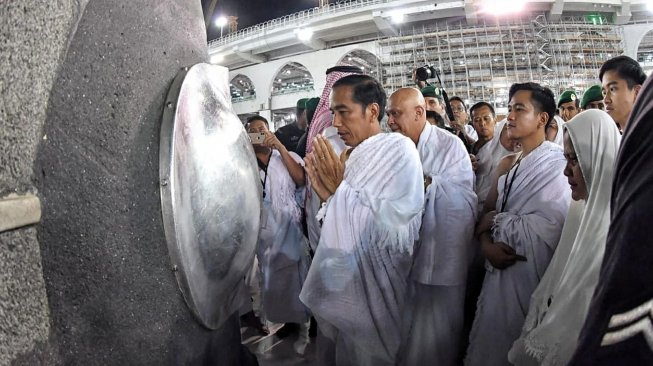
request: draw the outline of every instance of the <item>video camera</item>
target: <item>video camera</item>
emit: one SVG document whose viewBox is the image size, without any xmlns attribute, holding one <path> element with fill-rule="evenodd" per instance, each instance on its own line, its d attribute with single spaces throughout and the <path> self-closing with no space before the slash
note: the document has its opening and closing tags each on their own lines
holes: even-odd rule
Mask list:
<svg viewBox="0 0 653 366">
<path fill-rule="evenodd" d="M 442 97 L 445 103 L 445 107 L 446 113 L 450 121 L 454 121 L 455 117 L 447 94 L 445 90 L 441 80 L 438 72 L 436 68 L 430 65 L 426 65 L 415 69 L 415 76 L 418 81 L 424 82 L 428 85 L 430 85 L 427 80 L 433 78 L 437 78 L 439 84 Z"/>
<path fill-rule="evenodd" d="M 429 79 L 436 77 L 437 73 L 436 69 L 432 66 L 426 65 L 425 66 L 415 69 L 415 74 L 418 81 L 422 81 L 426 82 Z"/>
</svg>

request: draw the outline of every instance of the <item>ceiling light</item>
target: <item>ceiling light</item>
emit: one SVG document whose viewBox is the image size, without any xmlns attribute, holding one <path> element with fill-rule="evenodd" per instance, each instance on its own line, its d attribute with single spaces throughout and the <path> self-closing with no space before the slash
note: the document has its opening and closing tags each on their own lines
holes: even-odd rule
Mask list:
<svg viewBox="0 0 653 366">
<path fill-rule="evenodd" d="M 214 64 L 221 63 L 223 60 L 224 62 L 224 56 L 221 54 L 213 54 L 210 59 L 210 63 Z"/>
<path fill-rule="evenodd" d="M 309 29 L 305 28 L 299 28 L 295 30 L 295 33 L 297 37 L 300 41 L 310 41 L 313 35 L 313 31 Z"/>
<path fill-rule="evenodd" d="M 500 15 L 516 13 L 522 11 L 527 0 L 484 0 L 481 6 L 481 11 L 485 13 L 496 15 Z"/>
<path fill-rule="evenodd" d="M 390 15 L 391 21 L 392 23 L 399 24 L 403 23 L 405 19 L 404 13 L 399 11 L 395 12 Z"/>
</svg>

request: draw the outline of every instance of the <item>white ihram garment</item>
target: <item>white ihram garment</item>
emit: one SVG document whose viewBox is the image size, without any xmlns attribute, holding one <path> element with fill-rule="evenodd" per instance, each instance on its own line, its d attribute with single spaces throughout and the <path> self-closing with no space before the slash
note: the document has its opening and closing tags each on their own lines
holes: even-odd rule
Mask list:
<svg viewBox="0 0 653 366">
<path fill-rule="evenodd" d="M 510 361 L 518 365 L 566 365 L 571 359 L 598 280 L 610 222 L 610 200 L 614 168 L 621 137 L 612 119 L 607 113 L 597 110 L 589 110 L 579 114 L 565 125 L 575 149 L 586 184 L 588 193 L 587 200 L 572 205 L 559 245 L 544 277 L 533 294 L 521 337 L 515 342 L 510 353 Z"/>
<path fill-rule="evenodd" d="M 478 199 L 478 213 L 482 212 L 486 198 L 490 191 L 494 180 L 494 171 L 503 157 L 514 152 L 506 149 L 501 143 L 500 140 L 501 133 L 506 123 L 506 119 L 496 124 L 494 136 L 491 141 L 487 142 L 478 152 L 475 157 L 478 159 L 478 167 L 476 171 L 476 178 L 475 189 Z"/>
<path fill-rule="evenodd" d="M 563 174 L 565 163 L 561 147 L 545 140 L 541 145 L 527 155 L 505 175 L 501 176 L 498 183 L 497 213 L 492 231 L 494 242 L 502 242 L 515 249 L 517 254 L 526 257 L 526 261 L 517 261 L 514 265 L 499 271 L 486 262 L 486 273 L 478 303 L 476 316 L 470 336 L 470 343 L 465 361 L 465 365 L 508 365 L 508 353 L 514 341 L 518 338 L 525 319 L 531 295 L 544 274 L 558 243 L 570 202 L 569 187 L 566 178 Z M 507 197 L 506 206 L 501 210 L 502 202 L 512 181 L 512 186 Z"/>
<path fill-rule="evenodd" d="M 267 169 L 267 178 L 262 178 L 265 182 L 265 196 L 263 201 L 261 225 L 257 247 L 257 253 L 260 271 L 261 302 L 262 312 L 265 318 L 270 321 L 280 323 L 292 322 L 303 323 L 308 320 L 308 311 L 299 299 L 299 294 L 308 269 L 309 262 L 308 249 L 306 240 L 302 233 L 300 221 L 301 215 L 299 206 L 295 199 L 295 184 L 277 151 L 273 150 Z M 291 152 L 291 156 L 297 161 L 301 163 L 300 157 Z"/>
<path fill-rule="evenodd" d="M 378 134 L 365 140 L 353 150 L 346 164 L 343 181 L 328 202 L 319 244 L 300 297 L 317 319 L 320 331 L 336 345 L 331 353 L 336 365 L 395 365 L 400 342 L 400 330 L 414 243 L 418 236 L 424 199 L 422 170 L 418 154 L 413 143 L 407 138 L 398 134 Z"/>
<path fill-rule="evenodd" d="M 426 124 L 419 138 L 417 148 L 421 159 L 425 177 L 431 177 L 431 183 L 426 190 L 426 198 L 419 241 L 416 247 L 411 275 L 412 289 L 407 306 L 404 342 L 401 365 L 454 365 L 458 353 L 462 329 L 466 276 L 472 253 L 470 245 L 475 222 L 477 197 L 473 190 L 474 178 L 471 162 L 462 141 L 454 135 L 438 127 Z"/>
</svg>

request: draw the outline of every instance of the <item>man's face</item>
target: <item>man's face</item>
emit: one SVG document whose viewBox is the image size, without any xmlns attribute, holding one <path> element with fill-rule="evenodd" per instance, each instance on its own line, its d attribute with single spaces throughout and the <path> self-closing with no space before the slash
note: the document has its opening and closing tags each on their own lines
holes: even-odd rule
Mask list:
<svg viewBox="0 0 653 366">
<path fill-rule="evenodd" d="M 356 146 L 366 139 L 372 134 L 371 125 L 375 122 L 378 115 L 378 106 L 375 102 L 364 109 L 361 105 L 355 102 L 352 97 L 353 93 L 352 87 L 346 86 L 340 86 L 332 90 L 330 97 L 331 110 L 333 114 L 333 126 L 337 128 L 339 135 L 346 145 L 352 147 Z"/>
<path fill-rule="evenodd" d="M 426 104 L 426 110 L 429 111 L 434 111 L 438 113 L 439 114 L 443 114 L 443 107 L 439 101 L 438 98 L 432 97 L 424 97 Z"/>
<path fill-rule="evenodd" d="M 268 128 L 264 122 L 260 120 L 255 120 L 251 122 L 250 122 L 247 127 L 247 133 L 264 133 L 268 131 Z M 252 145 L 256 153 L 257 152 L 267 151 L 267 148 L 259 143 L 253 143 Z"/>
<path fill-rule="evenodd" d="M 520 90 L 515 93 L 510 101 L 508 108 L 509 112 L 507 119 L 507 129 L 509 137 L 517 140 L 530 136 L 538 130 L 538 128 L 543 128 L 546 123 L 547 115 L 543 112 L 538 112 L 531 100 L 532 94 L 531 90 Z"/>
<path fill-rule="evenodd" d="M 641 86 L 639 85 L 634 86 L 632 90 L 628 88 L 627 82 L 623 79 L 614 70 L 610 70 L 604 73 L 602 81 L 602 90 L 604 98 L 605 110 L 622 129 L 624 129 L 633 107 L 638 93 Z"/>
<path fill-rule="evenodd" d="M 464 106 L 461 102 L 457 100 L 453 100 L 452 102 L 451 100 L 451 105 L 456 121 L 463 123 L 467 123 L 468 117 L 467 113 Z"/>
<path fill-rule="evenodd" d="M 307 126 L 307 117 L 306 110 L 300 110 L 300 113 L 297 114 L 297 124 L 299 128 L 305 130 Z"/>
<path fill-rule="evenodd" d="M 406 103 L 402 103 L 391 97 L 388 102 L 387 112 L 388 120 L 388 127 L 394 132 L 398 132 L 408 137 L 412 137 L 415 133 L 418 127 L 423 127 L 418 122 L 418 117 L 416 112 L 416 108 L 412 108 Z M 416 134 L 419 136 L 420 131 Z"/>
<path fill-rule="evenodd" d="M 605 110 L 605 106 L 603 102 L 603 100 L 601 100 L 597 101 L 589 102 L 586 106 L 585 110 L 594 109 Z"/>
<path fill-rule="evenodd" d="M 546 140 L 551 141 L 549 142 L 554 142 L 558 134 L 559 128 L 561 128 L 562 127 L 558 126 L 558 122 L 554 117 L 546 129 L 545 134 L 546 132 Z"/>
<path fill-rule="evenodd" d="M 569 102 L 563 103 L 558 107 L 560 115 L 566 123 L 579 113 L 579 109 L 576 106 L 576 101 L 571 101 Z"/>
<path fill-rule="evenodd" d="M 248 124 L 247 131 L 249 133 L 256 133 L 267 132 L 268 130 L 267 126 L 266 125 L 263 121 L 259 120 L 254 120 Z"/>
<path fill-rule="evenodd" d="M 487 141 L 493 138 L 495 129 L 496 121 L 489 107 L 485 106 L 480 107 L 475 109 L 472 114 L 473 120 L 473 126 L 479 137 Z"/>
</svg>

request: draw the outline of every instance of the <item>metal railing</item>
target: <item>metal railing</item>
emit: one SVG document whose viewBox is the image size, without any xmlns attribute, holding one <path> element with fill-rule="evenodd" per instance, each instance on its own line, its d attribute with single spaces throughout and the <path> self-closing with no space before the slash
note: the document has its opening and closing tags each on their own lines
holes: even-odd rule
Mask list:
<svg viewBox="0 0 653 366">
<path fill-rule="evenodd" d="M 399 2 L 398 0 L 357 0 L 355 1 L 343 1 L 336 3 L 329 4 L 329 6 L 312 8 L 291 14 L 249 27 L 213 40 L 209 42 L 209 48 L 221 46 L 253 35 L 257 35 L 275 29 L 293 25 L 298 26 L 304 24 L 308 21 L 327 14 L 333 14 L 344 11 L 364 8 L 368 6 L 388 3 Z"/>
</svg>

